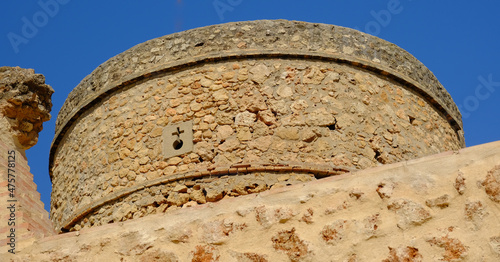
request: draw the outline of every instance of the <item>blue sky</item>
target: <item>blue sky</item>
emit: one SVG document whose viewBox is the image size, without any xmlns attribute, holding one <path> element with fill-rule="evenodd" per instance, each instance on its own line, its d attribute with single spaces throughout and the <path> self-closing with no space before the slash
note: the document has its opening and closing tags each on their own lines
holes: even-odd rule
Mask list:
<svg viewBox="0 0 500 262">
<path fill-rule="evenodd" d="M 332 24 L 353 28 L 369 33 L 396 44 L 411 53 L 434 73 L 460 107 L 463 115 L 466 144 L 470 146 L 500 140 L 500 38 L 499 1 L 429 0 L 367 0 L 363 1 L 347 0 L 304 1 L 286 0 L 267 1 L 261 0 L 156 0 L 143 1 L 121 0 L 94 1 L 58 0 L 42 0 L 38 1 L 1 1 L 0 6 L 0 66 L 17 66 L 34 69 L 46 76 L 46 83 L 54 87 L 52 119 L 45 124 L 37 145 L 27 152 L 29 163 L 46 209 L 50 208 L 50 181 L 48 173 L 48 160 L 50 145 L 53 138 L 56 116 L 68 94 L 81 80 L 103 62 L 135 45 L 151 39 L 176 32 L 204 26 L 229 22 L 265 19 L 283 19 Z"/>
</svg>

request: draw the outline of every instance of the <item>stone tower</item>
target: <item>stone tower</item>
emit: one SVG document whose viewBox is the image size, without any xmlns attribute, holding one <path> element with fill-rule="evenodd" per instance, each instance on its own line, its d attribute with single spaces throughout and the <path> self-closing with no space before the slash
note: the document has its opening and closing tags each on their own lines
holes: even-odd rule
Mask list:
<svg viewBox="0 0 500 262">
<path fill-rule="evenodd" d="M 278 20 L 231 23 L 195 29 L 154 39 L 138 45 L 112 58 L 97 68 L 70 93 L 57 118 L 56 131 L 50 154 L 50 172 L 53 185 L 51 218 L 57 231 L 69 231 L 137 218 L 152 214 L 267 190 L 385 164 L 395 163 L 464 147 L 461 115 L 450 96 L 430 71 L 409 53 L 386 41 L 351 29 L 329 25 Z"/>
</svg>

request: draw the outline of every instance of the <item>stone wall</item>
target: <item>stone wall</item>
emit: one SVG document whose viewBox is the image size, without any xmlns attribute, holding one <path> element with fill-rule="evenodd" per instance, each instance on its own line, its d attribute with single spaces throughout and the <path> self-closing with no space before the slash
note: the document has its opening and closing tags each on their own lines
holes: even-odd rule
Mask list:
<svg viewBox="0 0 500 262">
<path fill-rule="evenodd" d="M 249 61 L 236 61 L 208 64 L 146 80 L 118 91 L 86 110 L 72 126 L 58 147 L 54 158 L 52 204 L 51 214 L 56 227 L 70 230 L 76 223 L 78 228 L 139 217 L 152 212 L 162 212 L 169 206 L 179 206 L 190 201 L 204 203 L 206 198 L 217 200 L 225 196 L 238 196 L 234 186 L 251 187 L 257 182 L 253 178 L 231 183 L 218 189 L 217 197 L 209 197 L 212 184 L 191 182 L 183 201 L 169 201 L 178 194 L 174 191 L 176 184 L 173 175 L 207 171 L 217 168 L 229 168 L 237 164 L 298 165 L 323 165 L 341 172 L 411 159 L 447 150 L 455 150 L 461 147 L 460 139 L 447 120 L 418 94 L 385 77 L 347 65 L 341 65 L 317 61 L 256 59 Z M 166 157 L 162 154 L 163 127 L 187 121 L 193 121 L 193 150 L 180 156 Z M 278 182 L 260 181 L 266 190 Z M 201 194 L 201 198 L 187 197 L 188 193 Z M 218 172 L 227 176 L 231 172 Z M 191 179 L 200 179 L 201 174 Z"/>
<path fill-rule="evenodd" d="M 0 67 L 0 115 L 2 116 L 0 130 L 0 134 L 5 137 L 5 141 L 21 150 L 25 150 L 36 144 L 38 140 L 38 134 L 43 128 L 42 124 L 50 119 L 50 113 L 52 105 L 51 100 L 51 96 L 54 91 L 49 85 L 45 84 L 45 79 L 43 75 L 39 74 L 35 74 L 33 69 L 24 69 L 17 67 Z"/>
<path fill-rule="evenodd" d="M 21 247 L 19 243 L 24 241 L 23 245 L 25 246 L 34 241 L 55 234 L 48 212 L 44 209 L 44 205 L 40 199 L 40 194 L 37 190 L 37 186 L 33 181 L 33 175 L 30 171 L 24 152 L 3 142 L 0 137 L 0 151 L 1 149 L 0 161 L 0 246 L 4 251 L 6 247 L 14 252 Z"/>
<path fill-rule="evenodd" d="M 4 250 L 10 249 L 12 253 L 20 248 L 19 243 L 24 241 L 24 246 L 37 239 L 55 234 L 52 224 L 42 202 L 26 159 L 25 150 L 35 145 L 38 140 L 38 134 L 42 129 L 43 122 L 50 119 L 51 102 L 50 98 L 54 91 L 50 86 L 46 85 L 44 75 L 35 74 L 33 69 L 24 69 L 17 67 L 0 67 L 0 247 Z"/>
<path fill-rule="evenodd" d="M 197 206 L 184 208 L 163 214 L 152 215 L 134 220 L 110 224 L 46 238 L 24 248 L 16 255 L 1 255 L 8 261 L 251 261 L 474 261 L 498 261 L 500 257 L 500 165 L 500 141 L 494 143 L 428 156 L 420 159 L 405 161 L 291 186 L 272 189 L 264 192 Z"/>
</svg>

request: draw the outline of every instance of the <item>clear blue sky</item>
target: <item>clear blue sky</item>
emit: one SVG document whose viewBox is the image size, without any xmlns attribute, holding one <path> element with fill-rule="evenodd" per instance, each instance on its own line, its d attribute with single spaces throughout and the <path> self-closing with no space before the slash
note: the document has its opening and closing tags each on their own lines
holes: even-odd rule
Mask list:
<svg viewBox="0 0 500 262">
<path fill-rule="evenodd" d="M 198 27 L 235 21 L 266 19 L 286 19 L 340 25 L 376 35 L 381 38 L 396 44 L 412 54 L 430 69 L 449 92 L 464 114 L 464 127 L 467 146 L 500 140 L 500 36 L 500 1 L 430 0 L 367 0 L 363 1 L 331 0 L 318 1 L 272 0 L 152 0 L 148 1 L 126 0 L 88 1 L 64 0 L 42 0 L 38 1 L 1 1 L 0 6 L 0 66 L 17 66 L 34 69 L 46 76 L 46 82 L 54 88 L 52 119 L 44 125 L 38 144 L 27 152 L 29 163 L 47 210 L 50 206 L 50 182 L 48 172 L 48 156 L 57 114 L 70 91 L 87 75 L 103 62 L 135 45 L 157 37 Z M 490 82 L 490 89 L 482 88 L 476 92 L 481 82 Z M 35 30 L 31 30 L 24 24 L 32 24 Z"/>
</svg>

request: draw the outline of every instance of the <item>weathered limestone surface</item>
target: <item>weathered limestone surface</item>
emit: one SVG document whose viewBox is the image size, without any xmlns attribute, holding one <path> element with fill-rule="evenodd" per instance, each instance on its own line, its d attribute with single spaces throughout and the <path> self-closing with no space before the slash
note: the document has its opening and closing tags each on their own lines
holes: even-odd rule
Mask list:
<svg viewBox="0 0 500 262">
<path fill-rule="evenodd" d="M 46 238 L 24 248 L 16 255 L 1 254 L 5 261 L 362 261 L 497 261 L 500 257 L 500 204 L 498 200 L 500 193 L 500 141 L 438 154 L 304 183 L 202 205 L 184 208 L 163 214 L 152 215 L 134 220 L 110 224 Z M 184 191 L 184 187 L 180 186 L 175 190 Z"/>
<path fill-rule="evenodd" d="M 35 74 L 33 69 L 24 69 L 17 67 L 0 67 L 0 114 L 3 116 L 1 120 L 0 131 L 4 136 L 10 136 L 14 139 L 7 139 L 14 142 L 16 146 L 23 150 L 30 148 L 38 142 L 38 134 L 43 128 L 42 124 L 50 119 L 50 113 L 52 105 L 50 98 L 54 91 L 50 86 L 45 84 L 45 79 L 43 75 L 39 74 Z"/>
</svg>

